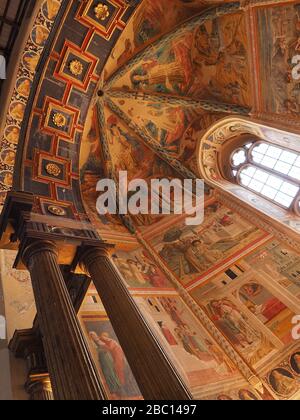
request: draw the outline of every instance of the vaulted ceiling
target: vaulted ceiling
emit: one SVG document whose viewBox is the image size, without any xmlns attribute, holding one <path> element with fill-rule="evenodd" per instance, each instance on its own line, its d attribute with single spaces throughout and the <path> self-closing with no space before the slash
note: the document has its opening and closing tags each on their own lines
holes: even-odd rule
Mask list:
<svg viewBox="0 0 300 420">
<path fill-rule="evenodd" d="M 85 2 L 65 0 L 47 0 L 42 3 L 25 50 L 22 54 L 14 92 L 7 112 L 1 145 L 0 186 L 3 200 L 14 182 L 14 189 L 34 192 L 36 199 L 35 211 L 45 214 L 54 214 L 78 220 L 95 219 L 101 227 L 113 224 L 119 230 L 123 229 L 119 221 L 100 218 L 95 213 L 95 183 L 104 175 L 115 177 L 119 169 L 127 169 L 130 178 L 142 177 L 149 180 L 154 177 L 179 175 L 193 177 L 199 176 L 196 159 L 196 146 L 202 133 L 215 121 L 228 115 L 247 115 L 294 126 L 296 132 L 300 130 L 296 100 L 297 86 L 291 81 L 287 84 L 281 83 L 291 72 L 291 58 L 297 49 L 299 22 L 297 2 L 285 1 L 226 2 L 197 0 L 173 0 L 170 8 L 170 0 L 125 1 L 121 0 L 90 0 Z M 154 220 L 138 220 L 138 224 L 149 224 Z"/>
</svg>

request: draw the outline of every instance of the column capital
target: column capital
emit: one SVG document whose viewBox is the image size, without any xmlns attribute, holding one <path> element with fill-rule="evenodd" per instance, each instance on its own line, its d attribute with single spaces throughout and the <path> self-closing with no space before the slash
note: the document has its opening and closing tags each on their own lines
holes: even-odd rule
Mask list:
<svg viewBox="0 0 300 420">
<path fill-rule="evenodd" d="M 109 258 L 115 249 L 115 245 L 107 243 L 103 243 L 95 246 L 86 245 L 79 248 L 75 260 L 75 265 L 79 265 L 82 270 L 88 275 L 90 275 L 90 268 L 91 264 L 100 258 Z"/>
<path fill-rule="evenodd" d="M 25 389 L 26 391 L 30 396 L 32 400 L 53 400 L 53 396 L 51 383 L 50 378 L 48 373 L 44 373 L 46 374 L 40 374 L 30 375 L 25 385 Z"/>
<path fill-rule="evenodd" d="M 58 251 L 56 243 L 48 240 L 44 240 L 40 239 L 42 240 L 34 240 L 33 242 L 23 245 L 21 253 L 21 257 L 23 262 L 28 269 L 30 262 L 31 258 L 37 254 L 48 252 L 54 254 L 57 258 L 58 256 Z"/>
<path fill-rule="evenodd" d="M 36 304 L 39 323 L 42 335 L 44 349 L 55 399 L 62 400 L 105 400 L 105 392 L 89 350 L 88 345 L 82 331 L 61 271 L 58 263 L 56 246 L 53 242 L 38 240 L 30 244 L 25 243 L 23 257 L 28 266 L 30 272 Z"/>
</svg>

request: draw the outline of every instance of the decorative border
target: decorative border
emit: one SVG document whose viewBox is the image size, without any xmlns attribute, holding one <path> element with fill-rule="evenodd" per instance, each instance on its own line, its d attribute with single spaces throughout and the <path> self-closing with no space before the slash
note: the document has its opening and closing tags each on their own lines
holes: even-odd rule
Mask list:
<svg viewBox="0 0 300 420">
<path fill-rule="evenodd" d="M 109 20 L 108 25 L 102 25 L 100 21 L 97 22 L 96 14 L 94 19 L 89 16 L 88 14 L 94 1 L 95 0 L 88 0 L 88 2 L 82 2 L 84 3 L 81 9 L 78 13 L 77 18 L 81 23 L 90 28 L 91 26 L 105 38 L 105 39 L 110 40 L 114 33 L 116 29 L 123 30 L 125 27 L 125 23 L 121 20 L 128 7 L 123 1 L 119 0 L 107 0 L 99 1 L 99 5 L 101 4 L 114 7 L 116 9 L 113 16 L 108 16 Z"/>
<path fill-rule="evenodd" d="M 8 147 L 15 150 L 19 140 L 23 118 L 18 118 L 18 108 L 16 111 L 15 106 L 19 105 L 19 116 L 22 114 L 21 108 L 25 111 L 29 95 L 26 94 L 26 88 L 21 94 L 20 89 L 20 84 L 24 79 L 28 80 L 30 84 L 33 82 L 37 66 L 45 47 L 45 40 L 41 43 L 37 43 L 36 32 L 37 28 L 41 28 L 42 32 L 50 34 L 53 25 L 61 7 L 63 0 L 56 0 L 57 6 L 57 10 L 53 9 L 51 15 L 48 10 L 47 5 L 47 1 L 43 2 L 37 15 L 26 45 L 24 49 L 26 51 L 23 55 L 19 64 L 19 68 L 17 74 L 15 86 L 9 105 L 2 137 L 0 141 L 0 150 Z M 0 161 L 0 202 L 4 201 L 7 191 L 11 190 L 14 164 L 9 166 L 9 169 L 2 159 Z M 1 174 L 9 172 L 12 175 L 9 177 L 1 177 Z"/>
</svg>

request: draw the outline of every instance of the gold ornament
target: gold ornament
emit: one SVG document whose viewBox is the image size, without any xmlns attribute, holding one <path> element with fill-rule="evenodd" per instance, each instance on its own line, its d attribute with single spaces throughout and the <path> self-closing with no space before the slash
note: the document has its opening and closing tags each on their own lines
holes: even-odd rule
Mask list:
<svg viewBox="0 0 300 420">
<path fill-rule="evenodd" d="M 58 165 L 57 165 L 53 163 L 50 163 L 46 165 L 46 172 L 50 175 L 57 177 L 61 174 L 61 170 Z"/>
<path fill-rule="evenodd" d="M 72 62 L 71 60 L 69 67 L 70 71 L 74 76 L 78 76 L 82 75 L 83 71 L 83 67 L 82 63 L 78 60 L 73 60 Z"/>
<path fill-rule="evenodd" d="M 55 113 L 53 117 L 53 121 L 54 125 L 60 128 L 64 127 L 65 126 L 67 122 L 66 118 L 63 114 L 59 113 Z"/>
<path fill-rule="evenodd" d="M 61 207 L 53 205 L 51 205 L 48 207 L 48 211 L 52 214 L 58 216 L 65 216 L 66 214 L 66 210 Z"/>
<path fill-rule="evenodd" d="M 96 18 L 102 21 L 106 20 L 110 15 L 110 13 L 107 5 L 105 5 L 101 3 L 99 3 L 98 6 L 96 6 L 94 10 Z"/>
</svg>

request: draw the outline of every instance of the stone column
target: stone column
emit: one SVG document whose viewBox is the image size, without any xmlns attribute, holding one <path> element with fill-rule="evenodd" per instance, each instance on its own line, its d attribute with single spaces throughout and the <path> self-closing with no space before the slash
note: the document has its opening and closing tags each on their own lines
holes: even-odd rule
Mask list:
<svg viewBox="0 0 300 420">
<path fill-rule="evenodd" d="M 110 259 L 108 246 L 104 246 L 86 248 L 81 255 L 80 262 L 84 269 L 89 273 L 101 299 L 138 384 L 143 395 L 146 400 L 189 400 L 193 398 L 172 362 L 170 358 L 151 330 L 125 285 L 122 278 Z"/>
<path fill-rule="evenodd" d="M 46 373 L 47 374 L 31 375 L 29 376 L 28 380 L 25 385 L 26 392 L 30 395 L 30 400 L 38 401 L 43 400 L 54 400 L 53 395 L 50 379 L 49 375 Z"/>
<path fill-rule="evenodd" d="M 42 335 L 43 343 L 53 390 L 54 398 L 58 400 L 100 400 L 105 399 L 105 394 L 82 332 L 63 277 L 57 259 L 57 250 L 54 243 L 37 239 L 25 248 L 22 257 L 31 275 L 32 283 L 36 304 L 39 323 Z"/>
</svg>

